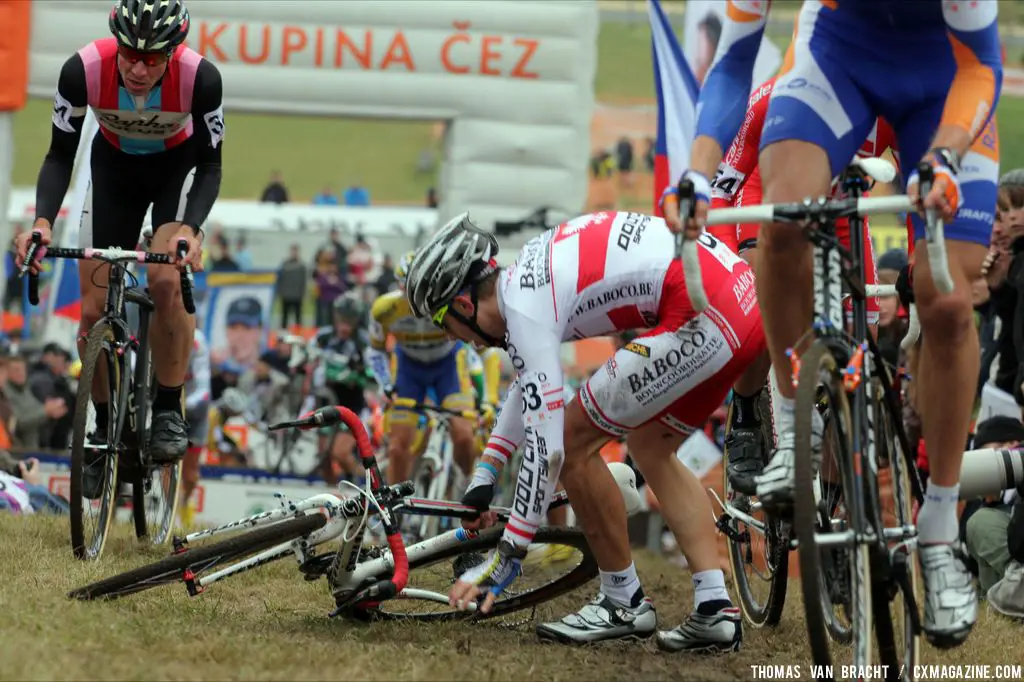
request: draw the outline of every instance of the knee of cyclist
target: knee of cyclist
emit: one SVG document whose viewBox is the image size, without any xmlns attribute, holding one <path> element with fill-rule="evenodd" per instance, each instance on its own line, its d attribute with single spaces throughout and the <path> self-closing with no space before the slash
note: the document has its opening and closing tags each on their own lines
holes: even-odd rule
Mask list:
<svg viewBox="0 0 1024 682">
<path fill-rule="evenodd" d="M 158 275 L 149 277 L 148 287 L 151 297 L 157 310 L 165 310 L 175 307 L 182 307 L 180 288 L 180 283 L 177 273 L 169 268 L 153 268 L 154 272 L 165 270 L 170 272 L 162 272 Z"/>
<path fill-rule="evenodd" d="M 453 447 L 461 451 L 474 448 L 476 440 L 472 427 L 468 424 L 462 423 L 452 423 L 450 426 L 450 431 Z"/>
<path fill-rule="evenodd" d="M 924 336 L 929 339 L 941 339 L 944 345 L 961 344 L 974 326 L 973 306 L 969 294 L 956 290 L 948 295 L 939 295 L 918 298 L 917 305 Z M 931 329 L 936 330 L 929 335 Z"/>
</svg>

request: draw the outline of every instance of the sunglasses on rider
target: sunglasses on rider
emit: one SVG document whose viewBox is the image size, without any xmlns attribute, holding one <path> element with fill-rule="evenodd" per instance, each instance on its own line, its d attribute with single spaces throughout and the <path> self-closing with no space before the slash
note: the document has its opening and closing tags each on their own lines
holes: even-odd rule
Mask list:
<svg viewBox="0 0 1024 682">
<path fill-rule="evenodd" d="M 146 67 L 155 67 L 166 63 L 168 59 L 168 55 L 165 51 L 149 52 L 138 51 L 128 47 L 122 46 L 118 46 L 118 55 L 123 59 L 133 65 L 141 61 Z"/>
</svg>

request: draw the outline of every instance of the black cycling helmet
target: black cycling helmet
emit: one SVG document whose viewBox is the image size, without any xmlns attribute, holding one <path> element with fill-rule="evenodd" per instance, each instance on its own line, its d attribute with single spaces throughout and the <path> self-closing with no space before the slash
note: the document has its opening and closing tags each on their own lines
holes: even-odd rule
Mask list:
<svg viewBox="0 0 1024 682">
<path fill-rule="evenodd" d="M 333 308 L 335 316 L 340 319 L 355 323 L 359 322 L 362 318 L 364 309 L 362 302 L 358 294 L 352 290 L 337 297 L 333 304 Z"/>
<path fill-rule="evenodd" d="M 190 26 L 189 14 L 181 0 L 117 0 L 109 19 L 109 26 L 119 45 L 143 52 L 171 52 L 186 39 Z"/>
</svg>

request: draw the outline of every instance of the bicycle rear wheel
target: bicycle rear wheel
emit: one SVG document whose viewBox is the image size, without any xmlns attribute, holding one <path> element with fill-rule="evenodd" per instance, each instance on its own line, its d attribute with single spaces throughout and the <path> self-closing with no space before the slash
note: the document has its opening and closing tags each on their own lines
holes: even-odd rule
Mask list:
<svg viewBox="0 0 1024 682">
<path fill-rule="evenodd" d="M 84 600 L 92 600 L 102 598 L 117 598 L 163 585 L 184 582 L 184 573 L 189 570 L 196 581 L 219 567 L 278 545 L 303 537 L 324 526 L 327 518 L 318 513 L 299 517 L 244 532 L 222 541 L 187 549 L 157 562 L 105 579 L 70 592 L 68 597 Z"/>
<path fill-rule="evenodd" d="M 745 619 L 755 627 L 774 626 L 779 623 L 784 606 L 788 582 L 789 550 L 789 524 L 762 512 L 755 499 L 733 490 L 729 479 L 727 466 L 723 466 L 723 489 L 727 501 L 762 524 L 760 529 L 724 512 L 719 524 L 727 524 L 726 532 L 733 579 Z M 762 442 L 762 455 L 766 464 L 774 438 L 768 389 L 764 388 L 758 400 Z M 730 408 L 726 423 L 727 435 L 733 424 L 733 407 Z M 728 462 L 728 450 L 722 461 Z"/>
<path fill-rule="evenodd" d="M 126 392 L 122 391 L 122 382 L 127 380 L 123 356 L 117 354 L 114 330 L 108 322 L 98 322 L 88 333 L 77 392 L 71 444 L 70 520 L 71 543 L 74 555 L 80 559 L 97 559 L 102 553 L 113 516 L 117 493 L 118 455 L 121 445 L 125 413 Z M 106 374 L 107 419 L 104 425 L 95 424 L 95 408 L 93 402 L 93 385 L 98 367 L 103 367 Z M 90 431 L 95 427 L 105 430 L 105 442 L 89 442 Z M 88 477 L 90 485 L 84 485 Z"/>
<path fill-rule="evenodd" d="M 448 592 L 458 576 L 484 559 L 485 554 L 496 547 L 501 538 L 503 526 L 497 526 L 467 541 L 441 547 L 436 551 L 410 562 L 410 572 L 407 586 L 399 596 L 360 613 L 383 619 L 409 619 L 424 622 L 448 621 L 472 618 L 479 619 L 492 619 L 528 608 L 534 608 L 577 589 L 598 575 L 598 567 L 584 535 L 579 529 L 543 527 L 538 530 L 524 563 L 524 574 L 498 598 L 491 612 L 485 615 L 472 610 L 460 611 L 448 605 Z"/>
<path fill-rule="evenodd" d="M 805 613 L 813 664 L 830 667 L 833 662 L 833 643 L 853 645 L 849 651 L 837 652 L 841 664 L 870 665 L 871 658 L 870 568 L 867 545 L 856 541 L 851 544 L 831 544 L 826 541 L 837 539 L 837 532 L 864 532 L 856 526 L 858 500 L 845 492 L 853 490 L 853 460 L 851 450 L 851 419 L 847 397 L 839 376 L 836 361 L 827 345 L 819 339 L 802 355 L 795 405 L 795 498 L 793 526 L 799 545 L 799 560 Z M 822 439 L 823 459 L 831 454 L 838 468 L 845 513 L 839 514 L 839 501 L 821 493 L 830 488 L 822 484 L 812 460 L 813 414 L 823 402 L 826 408 L 825 429 Z M 845 616 L 850 625 L 839 622 L 840 615 Z"/>
<path fill-rule="evenodd" d="M 912 610 L 920 601 L 922 583 L 919 564 L 915 555 L 916 540 L 904 541 L 898 537 L 886 541 L 889 562 L 887 574 L 876 575 L 872 593 L 875 633 L 879 651 L 879 663 L 888 666 L 889 680 L 899 680 L 899 670 L 906 671 L 903 679 L 913 680 L 915 667 L 920 661 L 920 637 L 914 626 Z M 881 382 L 875 380 L 872 385 L 872 413 L 874 420 L 874 442 L 879 468 L 879 498 L 883 529 L 908 528 L 913 525 L 911 472 L 897 432 L 896 420 L 901 418 L 889 409 Z M 908 602 L 906 590 L 914 597 Z"/>
</svg>

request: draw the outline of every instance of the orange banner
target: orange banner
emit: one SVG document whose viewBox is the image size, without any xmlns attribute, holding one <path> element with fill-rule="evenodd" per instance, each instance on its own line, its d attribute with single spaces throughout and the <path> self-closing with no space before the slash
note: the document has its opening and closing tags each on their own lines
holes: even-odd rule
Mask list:
<svg viewBox="0 0 1024 682">
<path fill-rule="evenodd" d="M 0 3 L 0 39 L 0 111 L 16 111 L 24 107 L 27 97 L 31 3 L 27 0 L 5 0 Z"/>
</svg>

